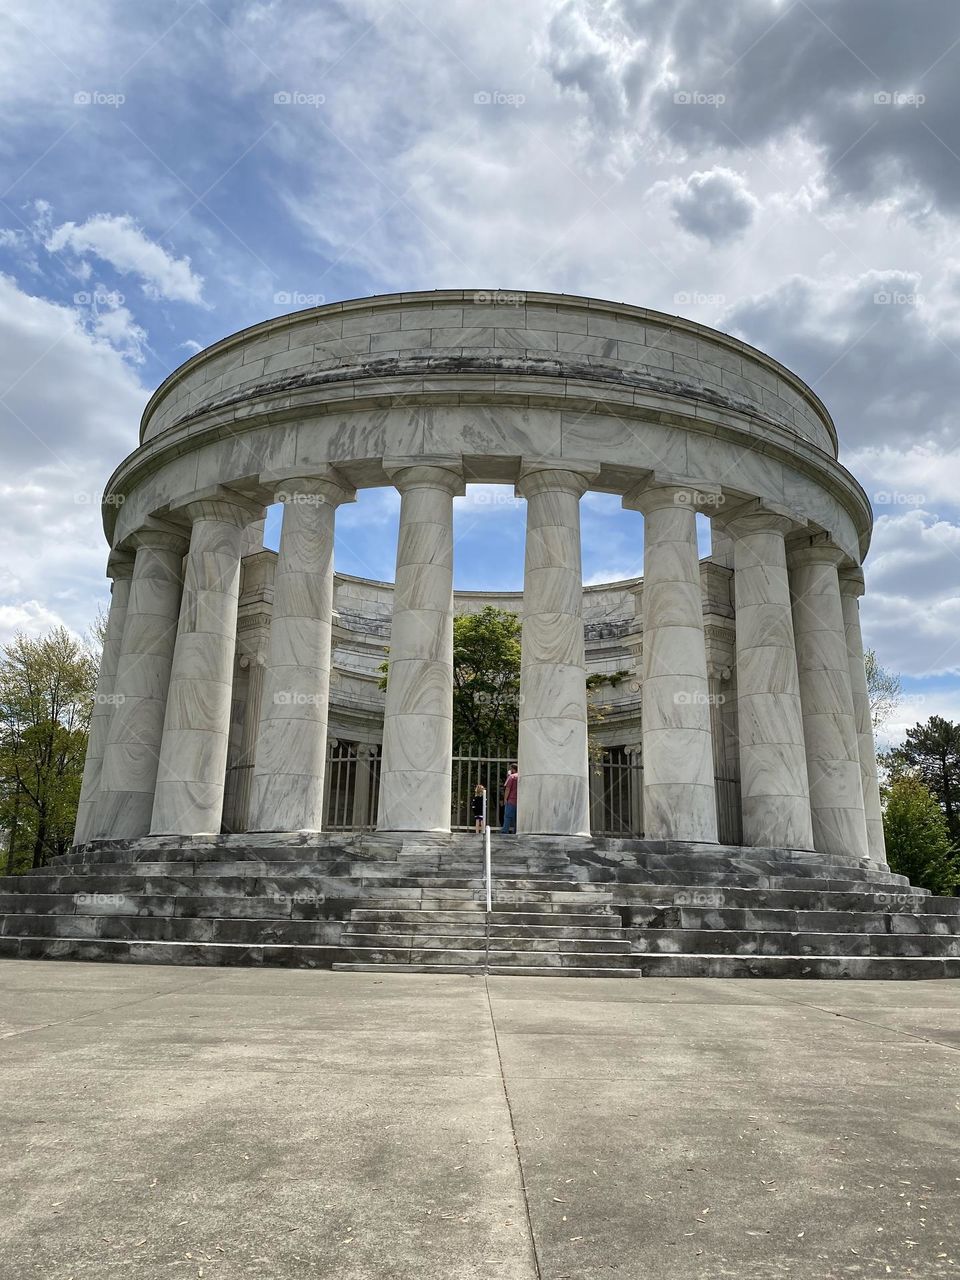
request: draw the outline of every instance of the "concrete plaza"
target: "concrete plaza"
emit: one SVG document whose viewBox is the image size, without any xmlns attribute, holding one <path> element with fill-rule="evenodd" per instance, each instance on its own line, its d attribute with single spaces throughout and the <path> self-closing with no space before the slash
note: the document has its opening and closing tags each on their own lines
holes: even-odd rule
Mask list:
<svg viewBox="0 0 960 1280">
<path fill-rule="evenodd" d="M 4 1067 L 0 1273 L 5 1280 L 152 1280 L 162 1277 L 214 1280 L 573 1280 L 674 1280 L 946 1276 L 960 1273 L 960 1053 L 960 983 L 509 978 L 213 969 L 9 961 L 0 964 L 0 1034 Z"/>
</svg>

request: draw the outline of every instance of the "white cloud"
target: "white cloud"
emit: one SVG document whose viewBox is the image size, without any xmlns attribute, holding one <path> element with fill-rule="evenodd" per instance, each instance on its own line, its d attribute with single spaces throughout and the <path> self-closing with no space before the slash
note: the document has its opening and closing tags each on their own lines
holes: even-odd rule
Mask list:
<svg viewBox="0 0 960 1280">
<path fill-rule="evenodd" d="M 0 603 L 0 645 L 6 645 L 12 640 L 16 632 L 21 631 L 31 636 L 39 636 L 47 632 L 53 627 L 63 624 L 63 618 L 41 602 L 34 599 L 10 605 Z"/>
<path fill-rule="evenodd" d="M 759 202 L 749 189 L 742 175 L 718 165 L 711 170 L 694 172 L 683 182 L 677 185 L 671 203 L 676 219 L 685 230 L 706 240 L 712 245 L 722 244 L 734 239 L 748 229 L 754 220 L 760 207 Z"/>
<path fill-rule="evenodd" d="M 4 560 L 0 575 L 0 621 L 5 626 L 43 627 L 60 620 L 79 633 L 86 631 L 108 590 L 104 576 L 107 548 L 102 531 L 99 502 L 105 481 L 121 458 L 136 445 L 139 417 L 148 394 L 113 345 L 84 328 L 76 312 L 21 291 L 11 279 L 0 275 L 0 440 L 7 465 L 0 487 L 0 502 L 5 516 Z"/>
<path fill-rule="evenodd" d="M 844 462 L 862 484 L 875 508 L 891 507 L 902 513 L 909 508 L 960 507 L 960 451 L 943 451 L 915 445 L 899 449 L 891 445 L 858 448 L 845 454 Z"/>
<path fill-rule="evenodd" d="M 110 264 L 122 274 L 133 274 L 142 278 L 144 291 L 149 297 L 176 300 L 202 305 L 203 279 L 192 271 L 189 258 L 175 258 L 160 245 L 150 239 L 129 215 L 96 214 L 81 224 L 67 222 L 54 229 L 46 239 L 45 246 L 51 253 L 69 249 L 78 255 L 90 254 Z"/>
<path fill-rule="evenodd" d="M 865 569 L 867 591 L 861 605 L 866 646 L 875 648 L 882 665 L 909 676 L 920 677 L 960 672 L 960 526 L 919 508 L 900 515 L 882 516 L 877 520 L 872 548 Z"/>
</svg>

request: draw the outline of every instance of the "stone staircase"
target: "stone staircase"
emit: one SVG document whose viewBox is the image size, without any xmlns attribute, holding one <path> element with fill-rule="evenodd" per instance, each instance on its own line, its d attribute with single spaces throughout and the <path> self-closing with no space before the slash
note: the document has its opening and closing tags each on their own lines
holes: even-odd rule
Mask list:
<svg viewBox="0 0 960 1280">
<path fill-rule="evenodd" d="M 314 968 L 625 977 L 960 977 L 960 898 L 934 898 L 884 869 L 864 863 L 836 863 L 788 851 L 677 845 L 634 840 L 494 836 L 495 909 L 485 912 L 481 841 L 472 835 L 416 836 L 332 833 L 318 836 L 227 836 L 96 843 L 27 876 L 0 878 L 0 956 L 204 965 L 267 965 Z"/>
</svg>

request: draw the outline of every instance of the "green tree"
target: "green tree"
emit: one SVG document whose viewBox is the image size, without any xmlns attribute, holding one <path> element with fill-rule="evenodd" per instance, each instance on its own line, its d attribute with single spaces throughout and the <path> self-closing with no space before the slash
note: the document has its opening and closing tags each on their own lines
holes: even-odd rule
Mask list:
<svg viewBox="0 0 960 1280">
<path fill-rule="evenodd" d="M 869 649 L 864 652 L 864 662 L 871 715 L 874 730 L 880 728 L 889 718 L 899 705 L 902 698 L 902 688 L 900 676 L 881 666 L 878 661 L 875 650 Z"/>
<path fill-rule="evenodd" d="M 933 716 L 925 723 L 920 723 L 907 730 L 905 742 L 885 753 L 881 759 L 893 782 L 902 776 L 912 774 L 919 778 L 938 801 L 946 819 L 951 842 L 955 845 L 960 844 L 960 726 L 937 716 Z"/>
<path fill-rule="evenodd" d="M 489 605 L 476 613 L 454 618 L 453 669 L 453 733 L 455 745 L 471 742 L 509 754 L 517 751 L 520 684 L 520 618 L 515 614 Z"/>
<path fill-rule="evenodd" d="M 42 865 L 48 857 L 65 852 L 70 846 L 79 797 L 98 664 L 95 655 L 61 626 L 35 640 L 19 632 L 0 652 L 0 821 L 6 833 L 6 871 L 23 870 Z"/>
<path fill-rule="evenodd" d="M 952 846 L 945 816 L 936 798 L 919 777 L 906 773 L 892 780 L 886 792 L 883 821 L 888 861 L 894 872 L 907 876 L 912 884 L 926 888 L 937 894 L 952 894 L 960 881 L 960 862 Z"/>
</svg>

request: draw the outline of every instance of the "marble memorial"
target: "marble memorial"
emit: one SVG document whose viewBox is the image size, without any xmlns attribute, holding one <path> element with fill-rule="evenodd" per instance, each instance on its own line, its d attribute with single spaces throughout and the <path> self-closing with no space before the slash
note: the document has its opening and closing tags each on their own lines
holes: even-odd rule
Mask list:
<svg viewBox="0 0 960 1280">
<path fill-rule="evenodd" d="M 381 751 L 378 827 L 440 833 L 450 826 L 454 498 L 471 482 L 513 484 L 528 513 L 522 600 L 521 831 L 580 836 L 591 831 L 579 501 L 587 489 L 620 494 L 644 539 L 643 578 L 630 586 L 637 599 L 634 687 L 642 704 L 628 733 L 643 762 L 643 832 L 647 838 L 706 843 L 718 841 L 715 771 L 718 733 L 735 740 L 742 843 L 885 861 L 857 606 L 872 515 L 861 487 L 837 461 L 837 432 L 823 403 L 795 375 L 759 351 L 702 325 L 634 307 L 573 296 L 442 292 L 361 299 L 276 318 L 227 338 L 190 359 L 160 386 L 144 412 L 140 446 L 111 477 L 103 503 L 113 592 L 97 713 L 92 730 L 75 841 L 215 833 L 223 826 L 235 680 L 244 676 L 247 750 L 252 764 L 243 826 L 262 832 L 321 830 L 335 624 L 333 548 L 337 510 L 362 487 L 394 485 L 402 499 L 389 639 L 391 675 L 375 736 Z M 267 503 L 285 503 L 266 636 L 250 667 L 238 638 L 241 567 Z M 712 522 L 714 563 L 729 575 L 728 726 L 713 713 L 710 670 L 716 667 L 697 540 L 697 513 Z"/>
</svg>

